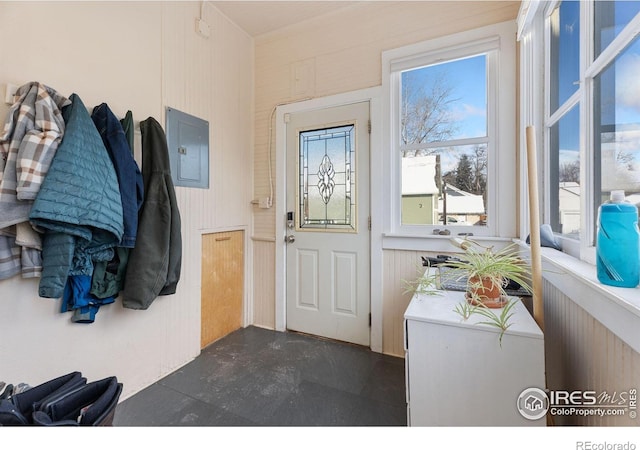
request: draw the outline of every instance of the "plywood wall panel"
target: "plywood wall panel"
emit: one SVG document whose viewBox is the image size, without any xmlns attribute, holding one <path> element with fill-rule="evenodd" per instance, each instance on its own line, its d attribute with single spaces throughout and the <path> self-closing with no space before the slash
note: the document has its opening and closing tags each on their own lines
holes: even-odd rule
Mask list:
<svg viewBox="0 0 640 450">
<path fill-rule="evenodd" d="M 232 231 L 206 234 L 202 235 L 202 268 L 201 307 L 201 348 L 205 347 L 238 329 L 242 326 L 244 289 L 244 231 Z"/>
</svg>

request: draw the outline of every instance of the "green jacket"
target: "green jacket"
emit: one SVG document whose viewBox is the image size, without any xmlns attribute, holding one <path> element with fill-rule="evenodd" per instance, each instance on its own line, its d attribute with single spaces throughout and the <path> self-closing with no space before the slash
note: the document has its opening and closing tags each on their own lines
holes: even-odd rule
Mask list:
<svg viewBox="0 0 640 450">
<path fill-rule="evenodd" d="M 122 293 L 123 307 L 131 309 L 147 309 L 158 295 L 169 295 L 175 293 L 180 278 L 182 255 L 181 220 L 170 170 L 170 164 L 166 136 L 160 124 L 150 116 L 147 120 L 140 122 L 142 141 L 142 172 L 145 195 L 139 218 L 136 245 L 131 251 L 125 277 L 124 289 Z"/>
</svg>

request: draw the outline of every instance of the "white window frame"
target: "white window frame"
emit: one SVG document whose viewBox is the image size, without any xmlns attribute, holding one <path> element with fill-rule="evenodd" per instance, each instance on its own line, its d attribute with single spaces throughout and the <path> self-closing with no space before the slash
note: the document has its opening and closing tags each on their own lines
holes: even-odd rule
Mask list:
<svg viewBox="0 0 640 450">
<path fill-rule="evenodd" d="M 506 241 L 516 236 L 517 202 L 516 102 L 516 21 L 508 21 L 407 46 L 383 52 L 382 57 L 383 119 L 384 165 L 383 189 L 385 197 L 384 202 L 383 248 L 443 251 L 452 250 L 449 239 L 459 233 L 472 232 L 477 239 L 489 241 Z M 399 149 L 399 103 L 398 98 L 401 72 L 442 61 L 453 60 L 482 53 L 487 53 L 488 144 L 487 199 L 488 222 L 486 227 L 477 227 L 445 225 L 402 225 L 401 220 L 401 157 Z M 432 230 L 445 228 L 451 232 L 449 236 L 434 235 Z"/>
<path fill-rule="evenodd" d="M 550 158 L 550 128 L 559 122 L 570 109 L 577 105 L 579 109 L 580 123 L 580 158 L 581 164 L 580 183 L 582 187 L 586 186 L 585 171 L 585 164 L 590 167 L 590 161 L 585 151 L 591 138 L 588 134 L 584 132 L 587 128 L 586 115 L 589 102 L 587 94 L 591 87 L 585 85 L 583 77 L 585 64 L 588 59 L 585 53 L 586 49 L 584 45 L 585 39 L 584 18 L 585 8 L 580 7 L 580 58 L 579 67 L 580 75 L 579 86 L 576 92 L 551 114 L 548 95 L 551 77 L 550 66 L 550 36 L 551 30 L 549 17 L 562 0 L 558 0 L 546 3 L 543 16 L 544 38 L 544 58 L 543 62 L 544 74 L 543 88 L 544 96 L 541 101 L 544 106 L 544 115 L 542 131 L 544 137 L 540 142 L 544 144 L 541 148 L 544 168 L 545 180 L 542 184 L 546 186 L 551 163 Z M 588 212 L 592 203 L 582 190 L 580 208 L 580 236 L 579 240 L 556 233 L 556 238 L 561 244 L 564 251 L 572 256 L 578 257 L 582 254 L 587 255 L 581 245 L 589 231 L 585 225 L 584 215 Z M 551 189 L 545 189 L 542 198 L 543 223 L 549 223 L 551 215 Z M 595 264 L 595 252 L 591 263 Z"/>
<path fill-rule="evenodd" d="M 589 193 L 589 198 L 583 194 L 582 206 L 581 240 L 558 237 L 561 241 L 563 252 L 548 248 L 542 248 L 543 277 L 567 295 L 582 308 L 636 351 L 640 351 L 640 337 L 637 332 L 640 315 L 640 291 L 636 289 L 620 288 L 603 285 L 597 281 L 595 263 L 595 250 L 587 233 L 593 233 L 593 194 Z M 529 234 L 528 192 L 526 162 L 526 127 L 533 125 L 538 146 L 537 155 L 538 167 L 544 167 L 539 176 L 539 193 L 544 214 L 543 224 L 549 216 L 548 195 L 544 180 L 549 169 L 547 130 L 545 126 L 549 124 L 546 94 L 548 90 L 548 31 L 547 18 L 560 1 L 546 2 L 535 0 L 523 0 L 518 17 L 518 38 L 520 50 L 520 127 L 519 139 L 520 153 L 520 234 L 522 241 Z M 590 44 L 581 46 L 581 73 L 579 94 L 581 134 L 580 141 L 582 161 L 588 161 L 581 170 L 581 185 L 586 187 L 591 179 L 593 161 L 593 107 L 591 92 L 593 79 L 627 46 L 640 30 L 640 13 L 626 27 L 591 64 L 593 48 L 593 29 L 590 23 L 593 5 L 589 2 L 581 2 L 581 42 Z"/>
<path fill-rule="evenodd" d="M 543 67 L 543 73 L 531 69 L 531 60 L 522 59 L 522 91 L 527 92 L 527 85 L 541 86 L 534 92 L 544 92 L 541 105 L 528 111 L 521 111 L 522 119 L 528 118 L 539 125 L 541 141 L 544 145 L 539 149 L 544 173 L 548 174 L 550 169 L 549 132 L 550 127 L 557 123 L 557 118 L 570 108 L 579 103 L 580 114 L 581 204 L 581 216 L 580 239 L 574 239 L 556 234 L 557 239 L 562 243 L 563 251 L 590 264 L 595 265 L 595 248 L 593 238 L 595 234 L 595 217 L 598 211 L 594 205 L 593 178 L 594 154 L 593 131 L 594 133 L 593 98 L 593 89 L 594 79 L 621 53 L 637 34 L 634 30 L 640 29 L 640 15 L 636 16 L 594 61 L 594 31 L 593 20 L 594 8 L 592 2 L 580 2 L 580 70 L 579 89 L 552 115 L 549 110 L 548 88 L 550 81 L 549 53 L 550 49 L 550 34 L 549 17 L 562 0 L 556 0 L 552 2 L 529 2 L 526 13 L 523 5 L 520 16 L 520 37 L 527 40 L 522 53 L 530 52 L 539 55 L 537 63 Z M 542 195 L 543 221 L 548 222 L 551 214 L 550 207 L 550 189 Z M 543 79 L 533 79 L 542 75 Z"/>
</svg>

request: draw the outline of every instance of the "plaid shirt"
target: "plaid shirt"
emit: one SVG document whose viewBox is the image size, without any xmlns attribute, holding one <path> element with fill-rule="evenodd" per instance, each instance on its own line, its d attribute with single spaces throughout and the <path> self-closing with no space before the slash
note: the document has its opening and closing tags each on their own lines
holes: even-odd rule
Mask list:
<svg viewBox="0 0 640 450">
<path fill-rule="evenodd" d="M 36 276 L 33 265 L 39 258 L 40 242 L 23 243 L 21 250 L 10 235 L 16 236 L 18 243 L 23 242 L 16 234 L 14 225 L 27 222 L 32 204 L 46 175 L 57 148 L 63 137 L 65 124 L 60 110 L 71 102 L 52 89 L 38 82 L 31 82 L 20 87 L 16 93 L 13 104 L 8 113 L 0 140 L 0 241 L 0 280 L 15 275 L 22 268 L 24 276 Z"/>
</svg>

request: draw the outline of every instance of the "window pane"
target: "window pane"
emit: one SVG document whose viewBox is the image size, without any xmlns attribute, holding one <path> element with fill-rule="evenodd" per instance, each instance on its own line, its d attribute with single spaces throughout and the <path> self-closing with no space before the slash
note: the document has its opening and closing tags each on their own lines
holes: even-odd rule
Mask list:
<svg viewBox="0 0 640 450">
<path fill-rule="evenodd" d="M 402 159 L 402 224 L 486 225 L 486 219 L 487 145 L 445 147 L 412 153 L 406 152 Z"/>
<path fill-rule="evenodd" d="M 594 2 L 595 46 L 595 57 L 597 57 L 614 39 L 620 32 L 635 16 L 640 10 L 640 1 L 600 1 Z"/>
<path fill-rule="evenodd" d="M 487 136 L 487 105 L 486 54 L 428 66 L 403 72 L 401 79 L 402 98 L 401 111 L 401 145 L 419 144 L 457 139 L 483 137 Z"/>
<path fill-rule="evenodd" d="M 354 137 L 355 125 L 301 132 L 299 136 L 299 186 L 298 190 L 300 226 L 301 229 L 340 229 L 355 230 L 355 146 Z"/>
<path fill-rule="evenodd" d="M 550 130 L 550 186 L 558 186 L 555 190 L 551 189 L 550 208 L 552 229 L 556 232 L 578 239 L 580 230 L 580 166 L 579 143 L 579 107 L 577 104 L 563 116 Z"/>
<path fill-rule="evenodd" d="M 551 37 L 550 52 L 550 109 L 551 115 L 578 90 L 579 74 L 579 37 L 580 33 L 579 20 L 580 2 L 565 0 L 555 9 L 550 18 Z"/>
<path fill-rule="evenodd" d="M 628 199 L 634 203 L 640 203 L 640 85 L 637 80 L 640 69 L 640 39 L 636 38 L 601 74 L 594 79 L 595 95 L 594 107 L 595 115 L 594 143 L 596 154 L 596 161 L 600 161 L 599 167 L 600 173 L 596 173 L 596 206 L 609 199 L 611 190 L 624 190 Z"/>
</svg>

